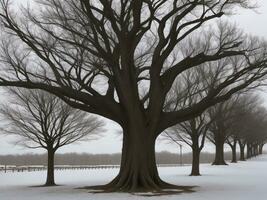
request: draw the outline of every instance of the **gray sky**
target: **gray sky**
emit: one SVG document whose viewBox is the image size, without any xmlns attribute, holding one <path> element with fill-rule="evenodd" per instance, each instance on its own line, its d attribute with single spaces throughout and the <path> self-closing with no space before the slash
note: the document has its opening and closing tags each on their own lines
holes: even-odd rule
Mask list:
<svg viewBox="0 0 267 200">
<path fill-rule="evenodd" d="M 121 152 L 121 137 L 117 132 L 121 129 L 114 123 L 108 120 L 106 129 L 109 130 L 103 136 L 100 140 L 88 142 L 78 143 L 61 148 L 58 152 L 76 152 L 99 153 L 110 153 Z M 267 38 L 267 0 L 258 0 L 259 7 L 256 11 L 246 10 L 237 10 L 237 14 L 233 16 L 228 17 L 230 21 L 235 23 L 240 27 L 250 34 L 258 36 Z M 1 136 L 0 143 L 0 154 L 20 154 L 28 152 L 39 153 L 45 151 L 39 150 L 29 150 L 19 146 L 15 146 L 11 143 L 15 138 L 5 136 Z M 162 142 L 157 142 L 156 149 L 157 151 L 161 151 L 166 150 L 173 152 L 177 152 L 178 147 L 175 145 L 160 141 Z M 16 2 L 25 4 L 26 2 L 30 2 L 33 0 L 13 0 L 14 4 Z M 266 101 L 267 103 L 267 94 L 263 93 L 261 94 Z M 204 150 L 213 150 L 213 146 L 209 146 Z"/>
</svg>

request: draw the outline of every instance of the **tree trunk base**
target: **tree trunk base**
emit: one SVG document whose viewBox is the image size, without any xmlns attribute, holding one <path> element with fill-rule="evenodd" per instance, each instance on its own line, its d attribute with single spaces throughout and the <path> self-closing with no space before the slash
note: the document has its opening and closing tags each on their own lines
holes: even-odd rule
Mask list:
<svg viewBox="0 0 267 200">
<path fill-rule="evenodd" d="M 185 193 L 189 193 L 194 192 L 193 188 L 196 186 L 179 186 L 170 184 L 163 181 L 161 181 L 158 183 L 149 184 L 145 185 L 141 185 L 134 187 L 132 185 L 126 184 L 126 183 L 122 185 L 117 181 L 119 179 L 115 178 L 111 183 L 104 185 L 92 186 L 84 187 L 81 189 L 86 189 L 93 193 L 114 193 L 112 192 L 130 193 L 135 195 L 148 196 L 157 196 L 174 194 Z"/>
<path fill-rule="evenodd" d="M 224 161 L 220 162 L 213 162 L 212 165 L 229 165 Z"/>
<path fill-rule="evenodd" d="M 199 173 L 191 173 L 190 176 L 201 176 L 201 174 Z"/>
<path fill-rule="evenodd" d="M 37 185 L 31 186 L 28 187 L 37 188 L 50 187 L 54 187 L 61 186 L 63 185 L 56 185 L 58 184 L 50 185 L 45 184 L 41 185 Z"/>
<path fill-rule="evenodd" d="M 47 183 L 42 186 L 46 187 L 48 187 L 59 186 L 54 183 Z"/>
</svg>

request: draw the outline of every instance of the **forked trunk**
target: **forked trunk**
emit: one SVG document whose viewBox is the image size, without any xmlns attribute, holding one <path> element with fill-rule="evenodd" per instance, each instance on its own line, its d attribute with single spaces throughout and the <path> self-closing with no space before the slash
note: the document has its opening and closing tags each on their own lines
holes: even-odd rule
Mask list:
<svg viewBox="0 0 267 200">
<path fill-rule="evenodd" d="M 55 150 L 53 149 L 48 149 L 47 166 L 47 177 L 46 181 L 45 186 L 53 186 L 55 185 L 54 176 L 54 160 Z"/>
<path fill-rule="evenodd" d="M 215 142 L 216 148 L 215 159 L 213 163 L 211 164 L 216 165 L 227 165 L 224 159 L 224 145 L 225 139 L 223 133 L 216 133 L 215 136 Z"/>
<path fill-rule="evenodd" d="M 166 193 L 167 191 L 175 193 L 176 190 L 180 192 L 183 190 L 189 191 L 192 187 L 182 187 L 169 184 L 161 180 L 158 173 L 155 156 L 155 145 L 157 134 L 150 129 L 147 124 L 147 121 L 137 116 L 131 119 L 135 119 L 127 122 L 123 128 L 123 138 L 122 153 L 120 170 L 118 174 L 111 182 L 106 185 L 94 186 L 88 187 L 86 188 L 97 190 L 100 192 L 104 191 L 107 192 L 145 192 Z"/>
</svg>

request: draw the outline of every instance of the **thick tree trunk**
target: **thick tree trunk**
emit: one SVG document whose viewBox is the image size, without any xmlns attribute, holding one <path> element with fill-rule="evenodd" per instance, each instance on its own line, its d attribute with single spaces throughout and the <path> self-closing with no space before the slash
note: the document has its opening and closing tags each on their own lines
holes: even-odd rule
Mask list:
<svg viewBox="0 0 267 200">
<path fill-rule="evenodd" d="M 115 186 L 117 188 L 122 191 L 146 191 L 144 190 L 150 191 L 154 189 L 160 189 L 161 181 L 158 174 L 155 158 L 155 148 L 154 150 L 155 143 L 155 139 L 151 138 L 145 138 L 145 135 L 137 134 L 124 135 L 122 154 L 121 168 L 119 174 L 110 184 Z"/>
<path fill-rule="evenodd" d="M 190 176 L 200 176 L 200 172 L 199 168 L 200 164 L 200 152 L 201 150 L 199 146 L 199 141 L 198 141 L 199 139 L 197 133 L 193 134 L 191 138 L 192 140 L 192 165 L 191 172 Z"/>
<path fill-rule="evenodd" d="M 227 165 L 224 159 L 224 146 L 225 138 L 223 134 L 224 133 L 216 133 L 215 136 L 215 142 L 216 148 L 215 159 L 213 163 L 211 164 L 214 165 Z"/>
<path fill-rule="evenodd" d="M 262 145 L 259 145 L 259 153 L 260 155 L 263 154 L 263 148 L 264 144 L 260 144 Z"/>
<path fill-rule="evenodd" d="M 254 157 L 256 156 L 256 149 L 255 144 L 252 143 L 251 148 L 252 155 L 251 153 L 252 157 Z"/>
<path fill-rule="evenodd" d="M 246 160 L 245 157 L 245 146 L 240 145 L 240 161 L 245 161 Z"/>
<path fill-rule="evenodd" d="M 155 153 L 155 145 L 156 137 L 145 131 L 148 129 L 132 125 L 132 126 L 128 127 L 131 129 L 124 130 L 123 143 L 122 152 L 121 165 L 119 173 L 113 181 L 108 184 L 104 186 L 96 186 L 91 188 L 104 190 L 112 192 L 116 191 L 121 192 L 156 192 L 171 188 L 173 189 L 177 189 L 180 187 L 166 183 L 160 179 L 157 168 L 156 164 Z"/>
<path fill-rule="evenodd" d="M 192 156 L 192 167 L 190 176 L 200 176 L 200 172 L 199 168 L 200 164 L 200 152 L 199 148 L 192 148 L 193 151 Z"/>
<path fill-rule="evenodd" d="M 250 143 L 248 143 L 247 146 L 247 159 L 250 159 L 252 156 L 252 148 Z"/>
<path fill-rule="evenodd" d="M 53 186 L 55 185 L 54 176 L 54 160 L 55 150 L 53 149 L 48 149 L 47 165 L 47 177 L 46 181 L 45 186 Z"/>
<path fill-rule="evenodd" d="M 233 163 L 237 163 L 237 159 L 236 150 L 237 140 L 235 139 L 233 143 L 234 144 L 229 144 L 230 148 L 231 146 L 232 154 L 232 158 L 231 162 Z"/>
<path fill-rule="evenodd" d="M 227 165 L 224 159 L 224 143 L 218 143 L 216 146 L 216 150 L 215 159 L 213 163 L 211 164 L 216 165 Z"/>
<path fill-rule="evenodd" d="M 100 192 L 149 192 L 165 193 L 168 191 L 174 193 L 182 190 L 191 191 L 191 187 L 184 187 L 172 185 L 165 182 L 160 179 L 157 168 L 155 154 L 155 145 L 156 139 L 158 135 L 155 129 L 151 128 L 152 125 L 147 122 L 142 115 L 138 114 L 134 114 L 130 117 L 130 120 L 125 122 L 123 129 L 123 139 L 122 150 L 121 163 L 120 170 L 117 176 L 109 183 L 105 185 L 87 187 L 87 188 L 97 190 Z"/>
<path fill-rule="evenodd" d="M 254 147 L 255 156 L 258 156 L 259 154 L 259 148 L 258 144 L 255 144 Z"/>
<path fill-rule="evenodd" d="M 237 163 L 236 149 L 235 147 L 232 151 L 232 158 L 231 163 Z"/>
</svg>

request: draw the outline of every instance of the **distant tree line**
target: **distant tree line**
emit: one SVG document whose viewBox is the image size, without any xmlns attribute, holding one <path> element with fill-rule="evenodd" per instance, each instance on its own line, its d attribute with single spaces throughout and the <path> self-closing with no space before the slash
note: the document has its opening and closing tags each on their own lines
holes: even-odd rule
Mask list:
<svg viewBox="0 0 267 200">
<path fill-rule="evenodd" d="M 118 153 L 114 154 L 91 154 L 83 153 L 84 154 L 77 153 L 70 153 L 60 154 L 60 153 L 55 155 L 55 165 L 119 165 L 121 161 L 121 154 Z M 22 155 L 0 155 L 0 165 L 14 165 L 18 166 L 27 165 L 46 165 L 47 158 L 47 154 L 24 154 Z M 181 164 L 180 156 L 179 153 L 161 152 L 156 152 L 156 160 L 157 164 Z M 211 163 L 214 158 L 214 153 L 202 152 L 200 156 L 200 163 Z M 182 164 L 192 164 L 192 153 L 184 153 L 182 157 Z M 231 152 L 225 152 L 225 160 L 231 160 Z"/>
<path fill-rule="evenodd" d="M 224 147 L 227 143 L 232 151 L 231 162 L 235 163 L 239 160 L 244 161 L 263 153 L 263 148 L 267 140 L 267 109 L 261 105 L 261 98 L 250 93 L 244 94 L 239 93 L 231 98 L 230 100 L 217 104 L 203 112 L 200 116 L 176 125 L 165 131 L 165 139 L 166 139 L 179 145 L 184 144 L 189 145 L 192 150 L 192 168 L 191 175 L 196 176 L 200 175 L 199 164 L 200 154 L 207 141 L 215 145 L 215 157 L 213 161 L 213 165 L 227 165 L 225 158 Z M 239 147 L 240 157 L 237 156 L 237 147 Z M 247 151 L 245 154 L 245 147 Z"/>
</svg>

